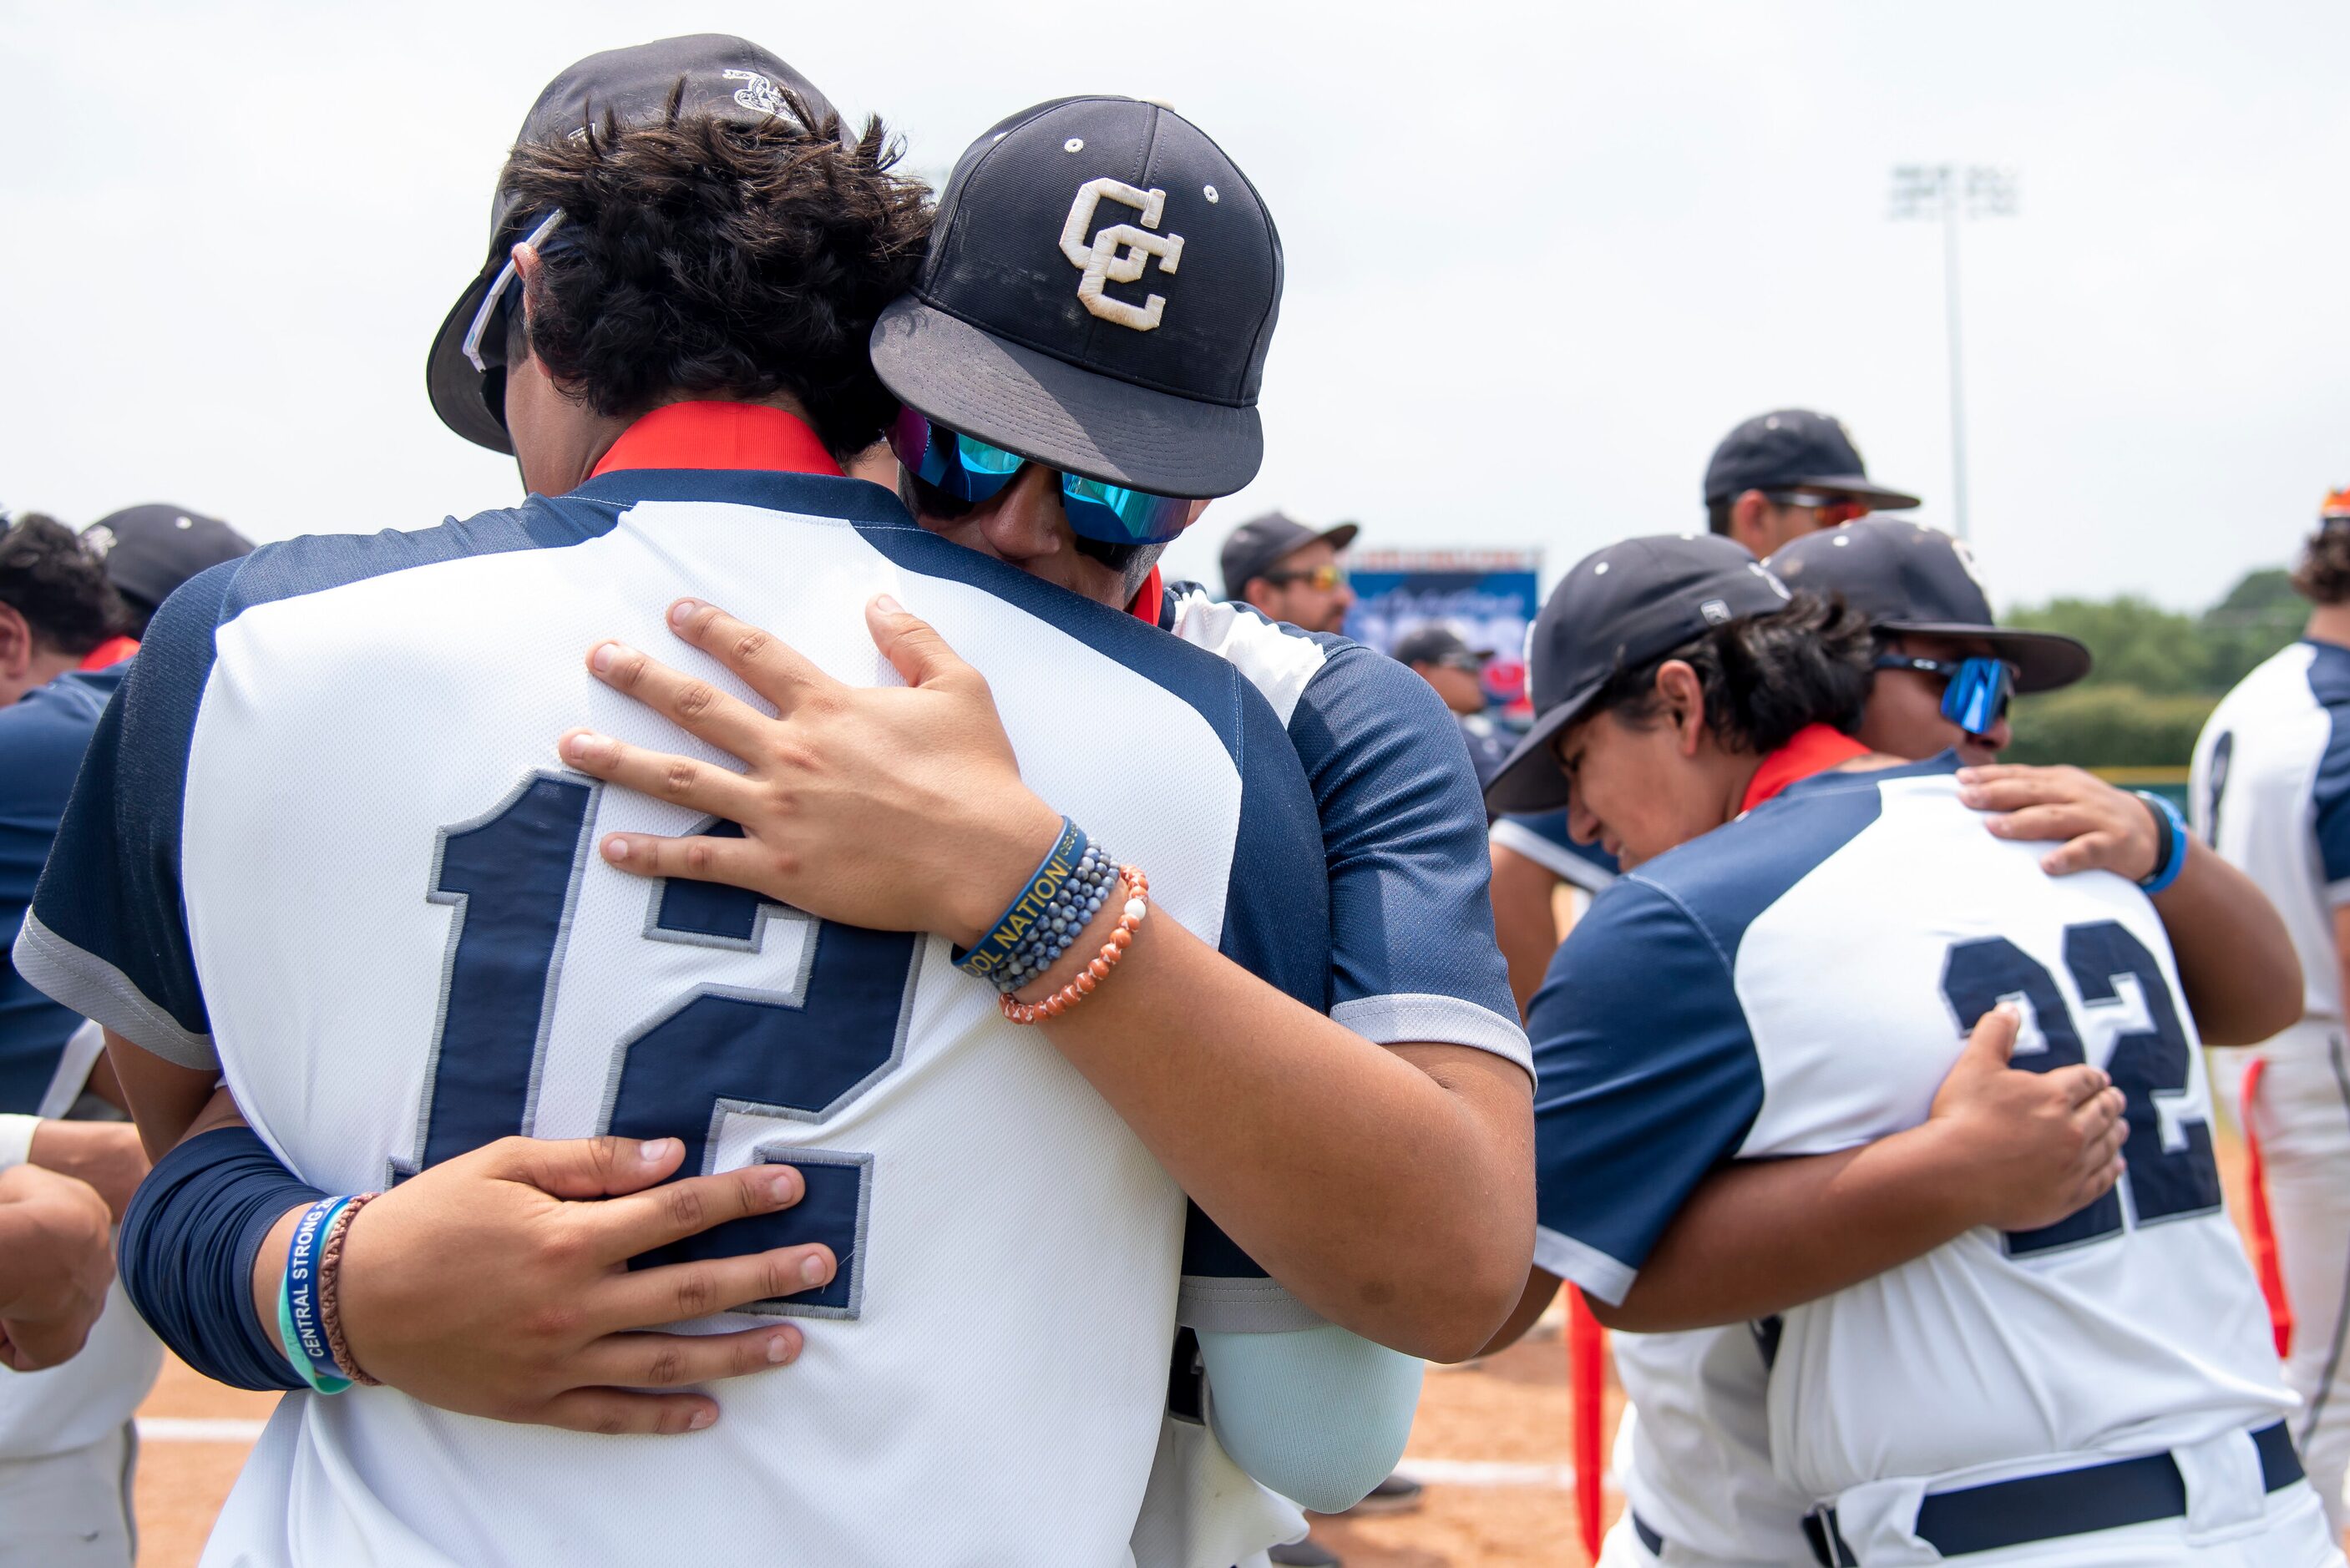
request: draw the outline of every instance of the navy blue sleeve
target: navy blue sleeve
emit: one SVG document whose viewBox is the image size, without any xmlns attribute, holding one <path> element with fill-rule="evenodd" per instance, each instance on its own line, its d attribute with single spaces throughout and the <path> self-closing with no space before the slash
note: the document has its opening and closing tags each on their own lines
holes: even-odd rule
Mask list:
<svg viewBox="0 0 2350 1568">
<path fill-rule="evenodd" d="M 1600 897 L 1562 946 L 1529 1015 L 1536 1069 L 1537 1264 L 1608 1302 L 1620 1303 L 1655 1244 L 1690 1194 L 1713 1168 L 1736 1155 L 1762 1105 L 1762 1081 L 1755 1047 L 1734 988 L 1729 958 L 1678 900 L 1644 880 L 1627 877 Z"/>
<path fill-rule="evenodd" d="M 1220 948 L 1224 956 L 1316 1012 L 1328 1012 L 1331 960 L 1328 888 L 1323 872 L 1313 796 L 1277 719 L 1257 690 L 1234 675 L 1241 708 L 1237 757 L 1243 779 L 1242 815 Z M 1202 1330 L 1243 1333 L 1283 1332 L 1316 1326 L 1322 1320 L 1290 1297 L 1201 1210 L 1191 1203 L 1187 1213 L 1179 1316 L 1183 1325 Z"/>
<path fill-rule="evenodd" d="M 255 1314 L 251 1285 L 254 1264 L 268 1231 L 286 1212 L 326 1195 L 292 1177 L 255 1132 L 244 1127 L 223 1127 L 186 1140 L 160 1159 L 138 1189 L 124 1215 L 117 1245 L 121 1282 L 140 1314 L 181 1359 L 207 1376 L 231 1386 L 256 1389 L 294 1389 L 306 1386 Z"/>
<path fill-rule="evenodd" d="M 1329 657 L 1304 688 L 1288 724 L 1289 736 L 1313 789 L 1330 893 L 1334 1019 L 1378 1044 L 1433 1042 L 1474 1045 L 1526 1064 L 1527 1050 L 1492 926 L 1483 804 L 1453 716 L 1426 682 L 1403 665 L 1366 647 L 1323 639 Z"/>
<path fill-rule="evenodd" d="M 1506 815 L 1494 823 L 1492 831 L 1492 842 L 1532 860 L 1574 886 L 1595 894 L 1611 885 L 1620 873 L 1616 858 L 1596 844 L 1577 844 L 1572 839 L 1567 826 L 1567 811 L 1562 809 L 1549 813 Z"/>
<path fill-rule="evenodd" d="M 2313 784 L 2313 821 L 2329 904 L 2338 906 L 2350 901 L 2350 691 L 2326 704 L 2332 728 Z"/>
<path fill-rule="evenodd" d="M 13 956 L 18 971 L 54 1000 L 181 1066 L 205 1068 L 215 1064 L 208 1016 L 197 980 L 180 890 L 180 838 L 187 763 L 199 704 L 213 666 L 214 632 L 224 598 L 241 563 L 230 561 L 202 573 L 177 590 L 153 618 L 129 676 L 97 726 Z"/>
<path fill-rule="evenodd" d="M 6 952 L 19 934 L 80 765 L 105 705 L 122 678 L 120 666 L 101 672 L 65 674 L 0 712 L 0 1114 L 36 1113 L 56 1071 L 64 1044 L 82 1022 L 78 1014 L 52 1001 L 17 972 Z"/>
</svg>

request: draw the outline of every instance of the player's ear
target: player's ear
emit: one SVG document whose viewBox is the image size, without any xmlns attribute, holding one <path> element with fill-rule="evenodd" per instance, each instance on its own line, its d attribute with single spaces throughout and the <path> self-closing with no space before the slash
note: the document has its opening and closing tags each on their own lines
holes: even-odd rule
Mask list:
<svg viewBox="0 0 2350 1568">
<path fill-rule="evenodd" d="M 1771 504 L 1761 491 L 1750 489 L 1740 493 L 1732 503 L 1730 514 L 1730 535 L 1735 542 L 1759 556 L 1767 554 L 1772 543 L 1764 526 L 1764 515 Z"/>
<path fill-rule="evenodd" d="M 1691 665 L 1683 659 L 1669 659 L 1659 667 L 1656 679 L 1658 695 L 1664 708 L 1666 719 L 1675 730 L 1679 751 L 1685 756 L 1694 756 L 1706 731 L 1703 684 Z"/>
</svg>

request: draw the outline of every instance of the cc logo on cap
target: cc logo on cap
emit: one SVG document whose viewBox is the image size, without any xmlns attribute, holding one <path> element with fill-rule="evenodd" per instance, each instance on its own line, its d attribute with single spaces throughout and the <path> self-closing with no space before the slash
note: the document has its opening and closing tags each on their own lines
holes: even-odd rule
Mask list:
<svg viewBox="0 0 2350 1568">
<path fill-rule="evenodd" d="M 1149 331 L 1160 325 L 1166 297 L 1150 293 L 1141 307 L 1104 294 L 1106 281 L 1127 283 L 1140 279 L 1150 257 L 1158 257 L 1162 273 L 1177 273 L 1184 243 L 1182 235 L 1153 234 L 1162 221 L 1166 192 L 1157 188 L 1145 192 L 1118 180 L 1105 177 L 1088 181 L 1077 192 L 1060 236 L 1061 252 L 1084 274 L 1076 293 L 1085 308 L 1096 317 L 1139 331 Z M 1088 242 L 1087 236 L 1099 203 L 1105 197 L 1138 210 L 1142 227 L 1122 223 L 1103 229 Z"/>
</svg>

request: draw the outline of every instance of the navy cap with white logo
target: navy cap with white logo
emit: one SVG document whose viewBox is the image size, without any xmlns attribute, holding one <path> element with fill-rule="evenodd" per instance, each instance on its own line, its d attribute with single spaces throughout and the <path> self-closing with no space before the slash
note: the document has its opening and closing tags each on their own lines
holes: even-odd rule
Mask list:
<svg viewBox="0 0 2350 1568">
<path fill-rule="evenodd" d="M 2017 668 L 2016 690 L 2021 692 L 2046 691 L 2072 684 L 2088 673 L 2093 659 L 2086 645 L 2060 634 L 1999 628 L 1966 545 L 1947 534 L 1906 520 L 1866 519 L 1804 536 L 1777 550 L 1765 564 L 1791 587 L 1841 597 L 1878 631 L 1929 635 L 1981 643 Z"/>
<path fill-rule="evenodd" d="M 1704 499 L 1709 504 L 1731 499 L 1747 491 L 1781 492 L 1802 490 L 1835 493 L 1880 510 L 1907 510 L 1918 506 L 1919 498 L 1877 484 L 1867 477 L 1864 462 L 1843 424 L 1833 417 L 1805 410 L 1788 409 L 1754 416 L 1733 429 L 1716 448 L 1705 471 Z"/>
<path fill-rule="evenodd" d="M 913 292 L 885 310 L 872 333 L 872 363 L 892 392 L 929 420 L 1063 472 L 1159 495 L 1203 498 L 1238 492 L 1257 473 L 1263 448 L 1256 399 L 1280 302 L 1284 264 L 1278 234 L 1254 187 L 1213 141 L 1173 110 L 1128 98 L 1083 96 L 1041 104 L 1002 121 L 963 153 L 942 192 L 927 259 Z"/>
<path fill-rule="evenodd" d="M 1568 571 L 1545 603 L 1528 635 L 1529 690 L 1536 717 L 1531 729 L 1487 784 L 1486 804 L 1496 812 L 1541 812 L 1567 805 L 1568 784 L 1552 746 L 1556 735 L 1579 717 L 1609 680 L 1696 639 L 1716 626 L 1784 607 L 1791 591 L 1744 549 L 1727 538 L 1710 535 L 1679 535 L 1627 539 L 1589 555 Z"/>
<path fill-rule="evenodd" d="M 785 94 L 797 98 L 815 121 L 837 117 L 837 111 L 816 88 L 780 58 L 738 36 L 707 34 L 675 37 L 590 55 L 559 73 L 537 96 L 516 138 L 517 145 L 548 142 L 603 128 L 608 116 L 626 125 L 665 114 L 675 94 L 681 117 L 705 116 L 747 124 L 802 124 Z M 501 186 L 493 196 L 488 259 L 460 296 L 434 337 L 428 360 L 428 390 L 434 410 L 450 429 L 478 445 L 510 454 L 513 449 L 504 421 L 504 321 L 487 323 L 489 331 L 469 345 L 485 297 L 505 271 L 511 251 L 546 214 L 517 212 L 518 195 Z M 493 362 L 477 368 L 469 346 Z"/>
</svg>

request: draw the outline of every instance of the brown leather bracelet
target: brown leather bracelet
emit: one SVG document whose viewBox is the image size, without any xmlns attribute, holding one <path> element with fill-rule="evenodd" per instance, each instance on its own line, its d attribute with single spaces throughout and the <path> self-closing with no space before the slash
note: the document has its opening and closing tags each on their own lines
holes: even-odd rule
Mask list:
<svg viewBox="0 0 2350 1568">
<path fill-rule="evenodd" d="M 355 1361 L 345 1338 L 339 1316 L 339 1270 L 346 1236 L 353 1217 L 379 1193 L 354 1195 L 340 1210 L 320 1246 L 317 1288 L 320 1326 L 334 1361 L 351 1383 L 368 1386 L 380 1386 L 380 1380 L 367 1374 Z"/>
</svg>

